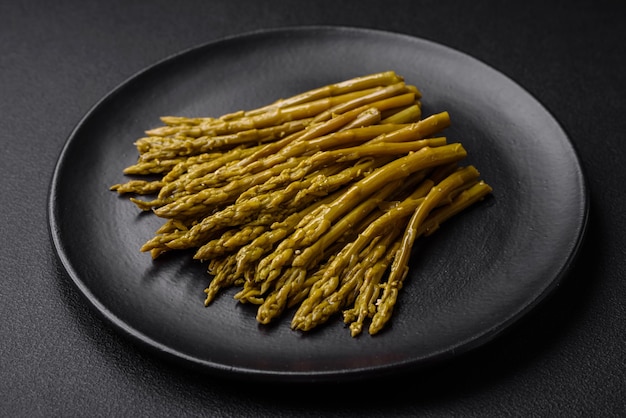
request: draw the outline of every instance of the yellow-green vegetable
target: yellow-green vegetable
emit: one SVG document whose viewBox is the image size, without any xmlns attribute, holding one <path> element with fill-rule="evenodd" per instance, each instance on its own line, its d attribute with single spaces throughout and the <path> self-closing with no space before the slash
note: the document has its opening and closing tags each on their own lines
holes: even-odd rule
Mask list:
<svg viewBox="0 0 626 418">
<path fill-rule="evenodd" d="M 155 258 L 168 251 L 195 249 L 194 259 L 206 262 L 211 279 L 205 291 L 205 305 L 209 305 L 225 289 L 236 287 L 236 301 L 258 305 L 256 320 L 266 325 L 292 310 L 291 328 L 305 332 L 341 314 L 354 338 L 368 325 L 369 334 L 379 333 L 389 321 L 408 272 L 410 253 L 416 238 L 432 234 L 443 222 L 493 192 L 473 166 L 460 166 L 468 151 L 459 143 L 451 142 L 440 133 L 451 124 L 448 111 L 422 117 L 422 92 L 391 70 L 320 87 L 250 110 L 242 110 L 215 117 L 161 116 L 162 125 L 149 130 L 135 144 L 139 154 L 136 163 L 123 169 L 126 175 L 153 177 L 131 180 L 110 187 L 120 195 L 126 195 L 142 211 L 150 210 L 165 222 L 140 249 Z"/>
</svg>

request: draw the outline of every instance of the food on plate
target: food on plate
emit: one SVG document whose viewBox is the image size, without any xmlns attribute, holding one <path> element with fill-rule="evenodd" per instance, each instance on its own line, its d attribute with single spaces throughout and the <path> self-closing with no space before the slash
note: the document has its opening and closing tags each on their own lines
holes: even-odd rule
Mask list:
<svg viewBox="0 0 626 418">
<path fill-rule="evenodd" d="M 256 320 L 265 325 L 292 310 L 291 328 L 305 332 L 341 313 L 353 336 L 358 336 L 366 325 L 370 334 L 379 333 L 389 321 L 408 271 L 410 254 L 416 239 L 433 233 L 441 223 L 479 201 L 493 191 L 474 166 L 461 164 L 468 154 L 461 143 L 451 143 L 440 133 L 452 123 L 446 111 L 423 117 L 420 91 L 392 70 L 354 78 L 307 91 L 253 110 L 235 112 L 216 117 L 162 116 L 162 126 L 146 131 L 146 136 L 136 141 L 138 160 L 123 173 L 136 178 L 110 188 L 126 196 L 143 211 L 151 211 L 165 222 L 140 249 L 155 258 L 166 252 L 193 249 L 195 259 L 207 262 L 211 279 L 206 290 L 205 306 L 210 304 L 224 288 L 237 287 L 236 301 L 258 305 Z"/>
</svg>

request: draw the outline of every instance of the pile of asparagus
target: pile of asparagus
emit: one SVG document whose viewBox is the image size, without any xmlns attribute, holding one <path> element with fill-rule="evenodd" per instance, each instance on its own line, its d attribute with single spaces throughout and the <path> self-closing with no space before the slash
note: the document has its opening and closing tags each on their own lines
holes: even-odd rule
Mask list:
<svg viewBox="0 0 626 418">
<path fill-rule="evenodd" d="M 123 170 L 127 176 L 150 176 L 115 185 L 110 188 L 129 197 L 141 210 L 150 210 L 166 221 L 140 251 L 149 251 L 154 258 L 170 250 L 194 249 L 196 260 L 207 261 L 211 280 L 206 290 L 205 306 L 212 302 L 221 289 L 238 286 L 237 301 L 258 305 L 257 320 L 264 325 L 277 318 L 287 309 L 293 308 L 292 329 L 308 331 L 340 312 L 354 337 L 369 323 L 369 334 L 377 334 L 389 320 L 408 271 L 408 262 L 414 241 L 435 231 L 442 222 L 483 198 L 492 191 L 473 166 L 459 166 L 467 154 L 461 143 L 449 143 L 439 133 L 451 124 L 447 111 L 422 118 L 421 93 L 416 87 L 405 83 L 402 77 L 391 71 L 351 79 L 305 92 L 254 110 L 236 112 L 216 118 L 162 117 L 163 126 L 145 132 L 147 136 L 136 141 L 139 161 Z"/>
</svg>

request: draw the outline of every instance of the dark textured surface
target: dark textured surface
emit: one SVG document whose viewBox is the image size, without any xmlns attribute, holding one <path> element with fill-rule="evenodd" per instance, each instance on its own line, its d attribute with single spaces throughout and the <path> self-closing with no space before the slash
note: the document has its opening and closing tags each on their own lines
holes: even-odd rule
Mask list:
<svg viewBox="0 0 626 418">
<path fill-rule="evenodd" d="M 620 2 L 449 2 L 271 2 L 95 2 L 1 2 L 0 7 L 0 125 L 2 212 L 0 226 L 4 246 L 0 256 L 3 278 L 0 295 L 0 414 L 7 416 L 145 415 L 162 416 L 287 416 L 414 415 L 437 416 L 619 416 L 625 414 L 626 380 L 626 260 L 624 171 L 625 89 L 624 13 Z M 346 25 L 390 30 L 430 39 L 465 52 L 500 70 L 534 95 L 548 108 L 570 136 L 580 156 L 590 190 L 591 212 L 588 235 L 575 268 L 549 301 L 492 344 L 449 363 L 410 375 L 406 381 L 394 378 L 363 384 L 328 384 L 316 388 L 316 398 L 306 394 L 306 387 L 248 384 L 196 374 L 164 362 L 119 336 L 89 308 L 57 261 L 48 234 L 46 210 L 48 188 L 57 157 L 74 126 L 96 101 L 132 74 L 176 52 L 224 37 L 258 29 L 311 24 Z"/>
</svg>

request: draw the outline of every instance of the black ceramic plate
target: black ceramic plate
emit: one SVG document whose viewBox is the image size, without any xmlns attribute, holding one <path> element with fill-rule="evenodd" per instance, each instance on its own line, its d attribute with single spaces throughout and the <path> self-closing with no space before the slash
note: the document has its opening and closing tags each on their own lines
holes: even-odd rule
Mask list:
<svg viewBox="0 0 626 418">
<path fill-rule="evenodd" d="M 435 43 L 398 34 L 350 28 L 305 28 L 262 32 L 227 39 L 181 53 L 151 67 L 128 80 L 101 101 L 80 122 L 63 149 L 52 182 L 49 208 L 52 239 L 67 273 L 96 310 L 120 330 L 161 353 L 196 368 L 252 378 L 280 380 L 321 380 L 378 375 L 445 359 L 488 342 L 539 303 L 566 274 L 579 247 L 587 217 L 586 191 L 580 165 L 566 134 L 541 104 L 506 76 L 471 57 Z M 121 171 L 138 158 L 133 143 L 146 129 L 160 125 L 159 115 L 212 116 L 253 107 L 318 86 L 391 68 L 422 90 L 425 114 L 449 110 L 453 125 L 445 132 L 450 141 L 462 142 L 470 155 L 465 162 L 474 164 L 494 190 L 493 196 L 444 224 L 439 231 L 416 244 L 409 274 L 391 322 L 383 333 L 352 338 L 339 318 L 307 335 L 290 330 L 288 317 L 272 326 L 257 325 L 252 308 L 236 304 L 229 291 L 205 309 L 203 290 L 210 280 L 203 265 L 192 261 L 189 253 L 154 261 L 138 249 L 163 222 L 153 215 L 140 215 L 134 205 L 107 189 L 110 185 L 125 181 Z"/>
</svg>

